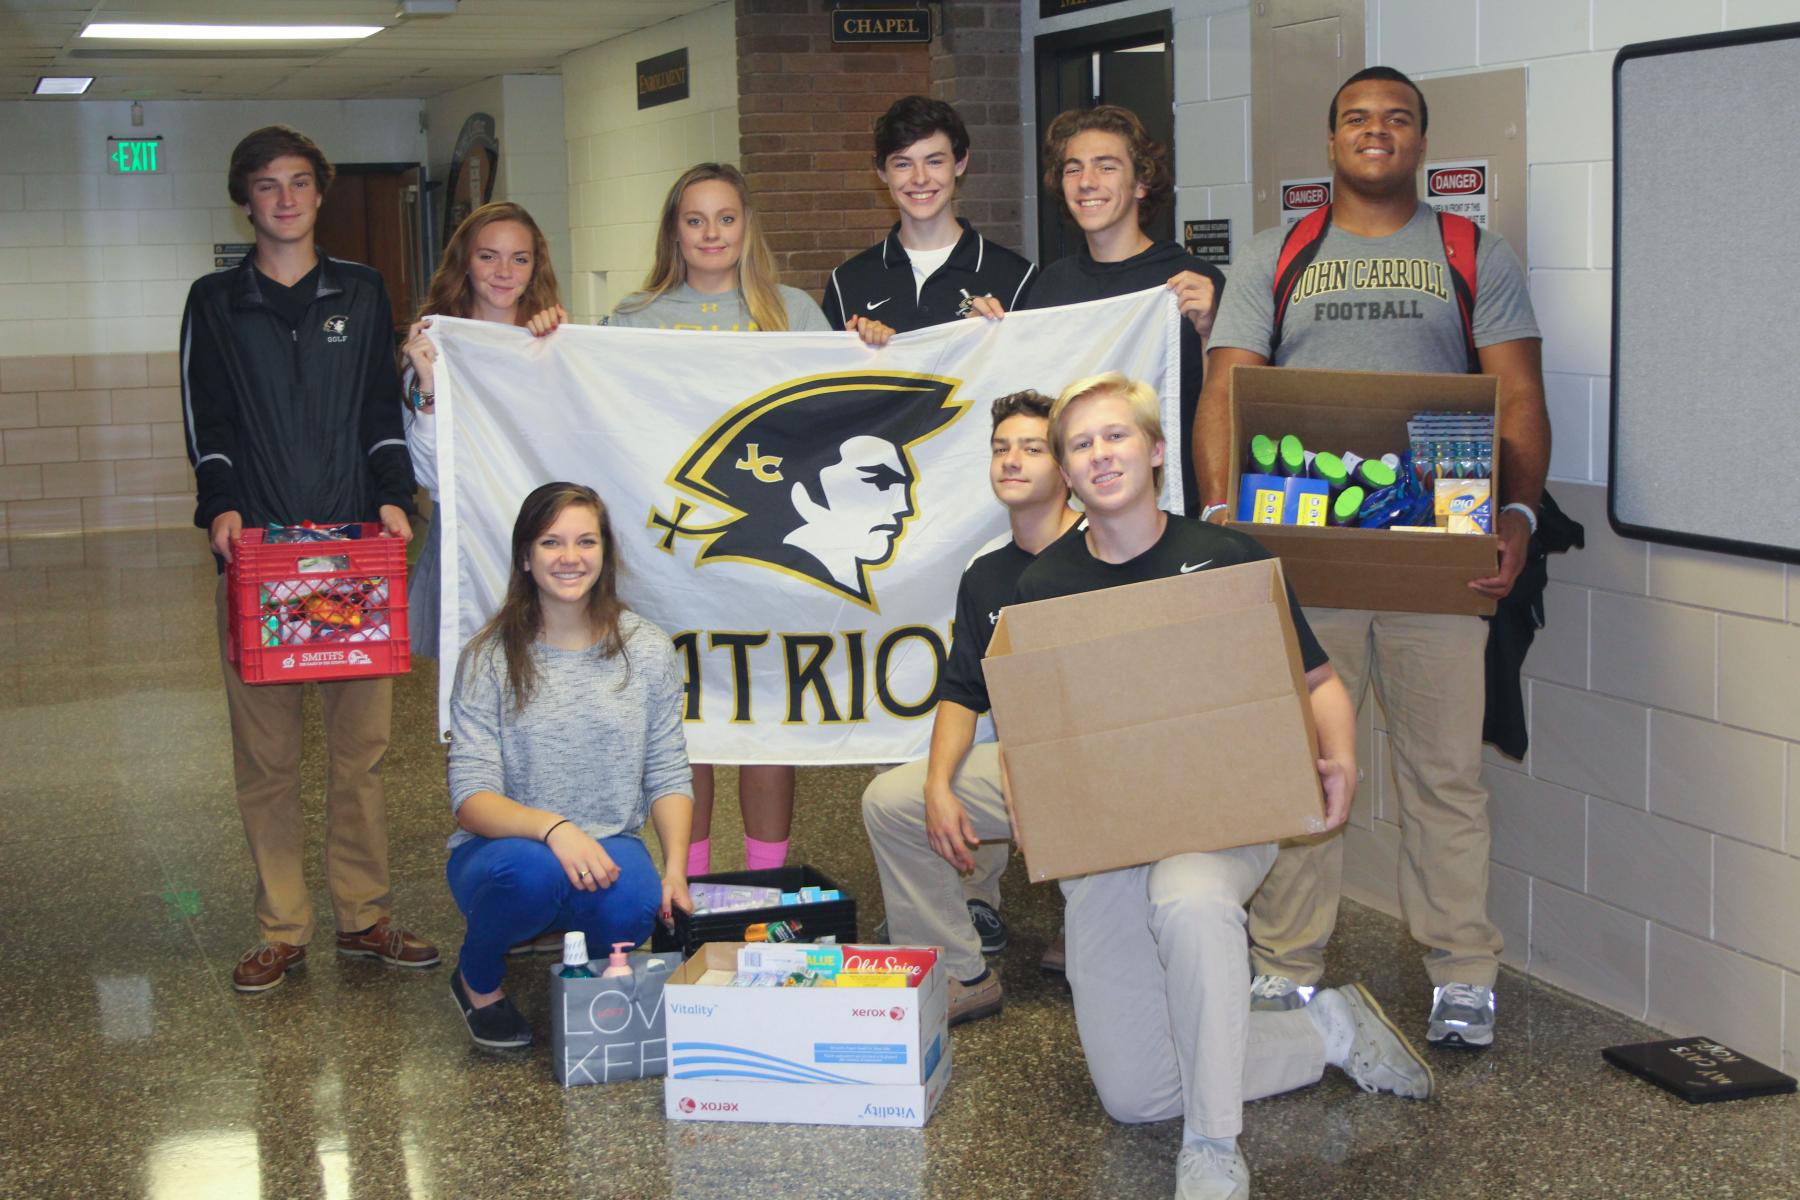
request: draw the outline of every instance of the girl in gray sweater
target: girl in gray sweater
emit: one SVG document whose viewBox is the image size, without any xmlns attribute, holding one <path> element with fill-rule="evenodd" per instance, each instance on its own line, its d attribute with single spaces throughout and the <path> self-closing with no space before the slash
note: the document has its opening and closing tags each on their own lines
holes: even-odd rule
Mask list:
<svg viewBox="0 0 1800 1200">
<path fill-rule="evenodd" d="M 473 1039 L 483 1046 L 513 1048 L 530 1044 L 531 1030 L 501 988 L 506 950 L 550 927 L 582 931 L 596 951 L 618 941 L 638 945 L 675 904 L 690 912 L 686 865 L 693 802 L 683 729 L 681 677 L 672 643 L 660 629 L 625 608 L 617 596 L 617 544 L 604 506 L 593 489 L 562 482 L 542 485 L 524 500 L 513 530 L 511 575 L 500 610 L 463 650 L 451 703 L 450 798 L 457 824 L 447 870 L 450 889 L 468 924 L 451 987 Z M 646 818 L 655 825 L 665 860 L 660 879 L 641 836 Z"/>
<path fill-rule="evenodd" d="M 781 284 L 774 259 L 762 235 L 741 173 L 729 164 L 701 163 L 684 172 L 670 188 L 661 211 L 654 264 L 642 290 L 625 297 L 606 322 L 620 327 L 704 331 L 832 331 L 818 304 L 807 293 Z M 755 871 L 785 864 L 794 805 L 795 767 L 782 765 L 746 765 L 739 769 L 739 797 L 743 818 L 746 867 Z M 715 775 L 709 763 L 694 767 L 694 834 L 687 861 L 688 875 L 704 875 L 711 870 L 710 834 Z M 868 345 L 882 345 L 894 334 L 890 327 L 867 321 L 857 332 Z"/>
</svg>

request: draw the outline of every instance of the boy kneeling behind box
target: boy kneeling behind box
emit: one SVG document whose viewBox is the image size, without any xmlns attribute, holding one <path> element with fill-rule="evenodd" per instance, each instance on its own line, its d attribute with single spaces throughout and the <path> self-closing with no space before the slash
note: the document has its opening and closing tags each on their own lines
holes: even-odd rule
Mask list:
<svg viewBox="0 0 1800 1200">
<path fill-rule="evenodd" d="M 1065 879 L 1067 968 L 1082 1045 L 1102 1104 L 1118 1121 L 1145 1122 L 1185 1117 L 1184 1144 L 1178 1162 L 1176 1197 L 1246 1198 L 1249 1194 L 1249 1170 L 1236 1146 L 1245 1102 L 1319 1081 L 1327 1065 L 1341 1067 L 1362 1089 L 1424 1099 L 1433 1091 L 1431 1071 L 1360 983 L 1320 992 L 1306 1009 L 1252 1013 L 1243 999 L 1249 984 L 1244 907 L 1275 860 L 1274 842 L 1217 851 L 1179 854 L 1150 864 Z M 1085 509 L 1087 524 L 1049 545 L 1021 575 L 1015 601 L 1023 603 L 1112 587 L 1268 558 L 1266 549 L 1246 535 L 1157 509 L 1164 449 L 1155 391 L 1112 372 L 1078 381 L 1063 392 L 1049 414 L 1050 447 L 1064 478 Z M 1345 822 L 1356 780 L 1354 714 L 1347 694 L 1290 594 L 1289 601 L 1319 737 L 1318 773 L 1324 788 L 1328 828 Z M 1098 671 L 1128 667 L 1098 662 Z"/>
</svg>

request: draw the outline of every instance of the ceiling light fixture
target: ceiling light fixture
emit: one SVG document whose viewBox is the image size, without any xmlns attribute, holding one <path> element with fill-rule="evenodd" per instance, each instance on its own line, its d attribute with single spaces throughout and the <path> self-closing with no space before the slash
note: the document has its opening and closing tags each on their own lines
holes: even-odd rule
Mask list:
<svg viewBox="0 0 1800 1200">
<path fill-rule="evenodd" d="M 33 94 L 42 95 L 80 95 L 86 92 L 94 81 L 94 77 L 39 77 Z"/>
<path fill-rule="evenodd" d="M 134 40 L 225 41 L 316 41 L 361 39 L 382 31 L 382 26 L 344 26 L 167 24 L 121 23 L 91 23 L 82 30 L 80 37 Z"/>
</svg>

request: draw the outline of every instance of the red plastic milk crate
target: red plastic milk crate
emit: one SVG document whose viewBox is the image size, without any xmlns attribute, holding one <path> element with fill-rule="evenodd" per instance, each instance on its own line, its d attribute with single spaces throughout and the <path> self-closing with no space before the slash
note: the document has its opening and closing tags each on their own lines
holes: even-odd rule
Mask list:
<svg viewBox="0 0 1800 1200">
<path fill-rule="evenodd" d="M 406 542 L 382 535 L 378 524 L 362 524 L 360 539 L 267 544 L 264 528 L 245 528 L 228 571 L 228 655 L 245 683 L 258 684 L 340 680 L 402 674 L 411 669 L 406 588 Z"/>
</svg>

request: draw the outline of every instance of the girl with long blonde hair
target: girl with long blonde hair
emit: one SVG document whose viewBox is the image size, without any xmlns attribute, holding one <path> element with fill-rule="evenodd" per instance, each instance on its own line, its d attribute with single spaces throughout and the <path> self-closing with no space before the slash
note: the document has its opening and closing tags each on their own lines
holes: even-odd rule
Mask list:
<svg viewBox="0 0 1800 1200">
<path fill-rule="evenodd" d="M 633 328 L 709 331 L 832 331 L 819 305 L 804 292 L 781 284 L 773 257 L 760 230 L 745 180 L 735 166 L 708 161 L 688 169 L 672 185 L 661 208 L 654 264 L 641 291 L 628 296 L 609 317 L 607 324 Z M 754 765 L 739 769 L 740 807 L 743 815 L 746 866 L 750 869 L 777 867 L 785 863 L 793 813 L 795 768 L 781 765 Z M 688 877 L 710 871 L 710 831 L 714 794 L 714 767 L 699 763 L 694 768 L 694 827 L 688 862 Z M 872 323 L 857 333 L 869 344 L 883 344 L 893 333 L 887 326 Z"/>
</svg>

